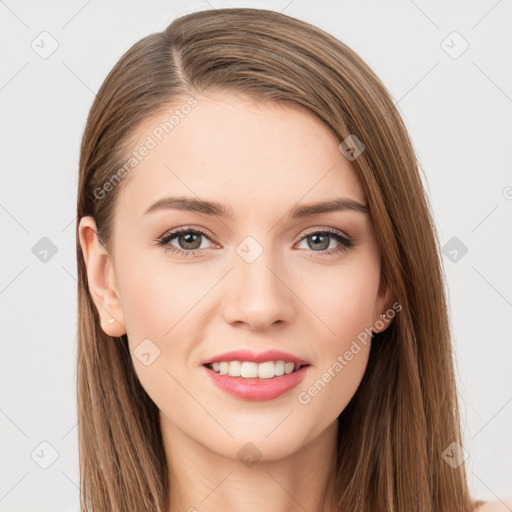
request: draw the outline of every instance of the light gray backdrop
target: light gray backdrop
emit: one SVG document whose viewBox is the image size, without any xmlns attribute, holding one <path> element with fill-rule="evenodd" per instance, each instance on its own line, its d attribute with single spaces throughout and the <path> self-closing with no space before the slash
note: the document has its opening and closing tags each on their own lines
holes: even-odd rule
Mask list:
<svg viewBox="0 0 512 512">
<path fill-rule="evenodd" d="M 451 1 L 401 0 L 381 2 L 283 0 L 258 2 L 84 1 L 48 2 L 0 0 L 0 141 L 0 219 L 1 223 L 0 316 L 0 512 L 78 511 L 78 465 L 75 393 L 76 317 L 75 209 L 79 145 L 88 110 L 102 81 L 123 52 L 144 35 L 163 29 L 178 15 L 211 7 L 246 6 L 270 8 L 311 22 L 338 37 L 362 56 L 390 89 L 407 124 L 424 172 L 442 243 L 451 306 L 470 480 L 475 497 L 495 499 L 512 495 L 512 353 L 511 222 L 512 198 L 511 154 L 512 108 L 512 4 L 511 0 Z"/>
</svg>

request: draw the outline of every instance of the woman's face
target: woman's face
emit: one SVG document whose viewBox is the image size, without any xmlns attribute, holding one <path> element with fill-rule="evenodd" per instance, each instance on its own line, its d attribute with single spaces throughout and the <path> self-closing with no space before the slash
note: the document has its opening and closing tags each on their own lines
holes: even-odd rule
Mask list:
<svg viewBox="0 0 512 512">
<path fill-rule="evenodd" d="M 150 148 L 124 182 L 115 208 L 112 267 L 100 255 L 101 248 L 90 243 L 88 273 L 96 301 L 106 298 L 99 309 L 103 329 L 113 337 L 128 332 L 130 350 L 140 382 L 161 412 L 162 424 L 175 428 L 214 453 L 235 459 L 241 447 L 251 441 L 266 460 L 281 458 L 300 449 L 334 423 L 358 388 L 366 367 L 370 347 L 368 331 L 390 304 L 389 290 L 380 284 L 380 256 L 368 213 L 349 208 L 295 216 L 290 213 L 299 207 L 339 199 L 366 205 L 366 197 L 349 160 L 339 151 L 337 141 L 323 124 L 311 114 L 293 107 L 258 103 L 242 96 L 219 92 L 196 96 L 197 105 L 166 133 L 161 124 L 168 121 L 173 109 L 147 120 L 134 150 L 146 142 Z M 292 375 L 244 381 L 242 377 L 222 376 L 203 366 L 204 361 L 223 361 L 218 355 L 243 349 L 258 354 L 274 349 L 291 355 L 279 357 L 273 355 L 263 360 L 301 359 L 308 363 L 298 378 Z M 151 205 L 170 197 L 218 203 L 230 215 L 222 216 L 206 209 L 155 208 L 148 214 Z M 158 240 L 178 229 L 188 229 L 159 245 Z M 82 246 L 87 242 L 85 218 L 81 228 Z M 258 369 L 255 363 L 240 365 L 249 373 Z M 262 377 L 273 368 L 267 364 L 260 367 Z M 243 382 L 236 390 L 231 383 Z"/>
</svg>

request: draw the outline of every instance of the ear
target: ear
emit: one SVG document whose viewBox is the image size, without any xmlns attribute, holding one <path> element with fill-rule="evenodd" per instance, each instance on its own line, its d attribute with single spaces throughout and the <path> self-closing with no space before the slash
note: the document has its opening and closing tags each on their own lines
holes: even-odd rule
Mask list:
<svg viewBox="0 0 512 512">
<path fill-rule="evenodd" d="M 108 336 L 119 337 L 126 333 L 124 317 L 118 293 L 114 266 L 110 255 L 98 239 L 96 223 L 92 216 L 83 216 L 79 224 L 79 238 L 87 273 L 88 284 L 91 295 L 99 314 L 102 329 Z"/>
<path fill-rule="evenodd" d="M 394 291 L 390 282 L 383 276 L 382 276 L 379 287 L 376 303 L 375 319 L 373 326 L 373 331 L 377 333 L 382 332 L 387 329 L 396 314 L 396 312 L 401 310 L 401 305 L 395 300 L 394 302 Z M 381 318 L 381 314 L 386 314 L 385 318 Z"/>
</svg>

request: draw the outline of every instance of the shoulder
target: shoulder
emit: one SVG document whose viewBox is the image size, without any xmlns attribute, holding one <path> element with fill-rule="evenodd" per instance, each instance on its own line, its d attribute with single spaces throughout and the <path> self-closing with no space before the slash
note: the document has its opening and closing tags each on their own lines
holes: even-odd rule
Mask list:
<svg viewBox="0 0 512 512">
<path fill-rule="evenodd" d="M 493 501 L 487 501 L 475 510 L 475 512 L 512 512 L 512 498 L 501 500 Z"/>
</svg>

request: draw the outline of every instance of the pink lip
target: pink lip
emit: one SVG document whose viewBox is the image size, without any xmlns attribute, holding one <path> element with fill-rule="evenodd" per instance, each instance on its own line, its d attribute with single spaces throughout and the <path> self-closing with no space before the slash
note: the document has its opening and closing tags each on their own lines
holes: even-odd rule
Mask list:
<svg viewBox="0 0 512 512">
<path fill-rule="evenodd" d="M 231 395 L 245 400 L 260 401 L 275 399 L 298 385 L 304 378 L 310 366 L 305 366 L 292 373 L 277 377 L 266 379 L 261 379 L 257 378 L 249 379 L 219 374 L 205 366 L 203 366 L 204 371 L 214 384 L 222 390 Z"/>
<path fill-rule="evenodd" d="M 277 350 L 271 350 L 259 353 L 244 349 L 240 350 L 232 351 L 215 356 L 204 361 L 200 364 L 204 365 L 216 362 L 242 361 L 247 361 L 259 363 L 270 361 L 274 361 L 281 360 L 287 362 L 291 362 L 302 365 L 308 365 L 309 362 L 297 356 Z"/>
</svg>

